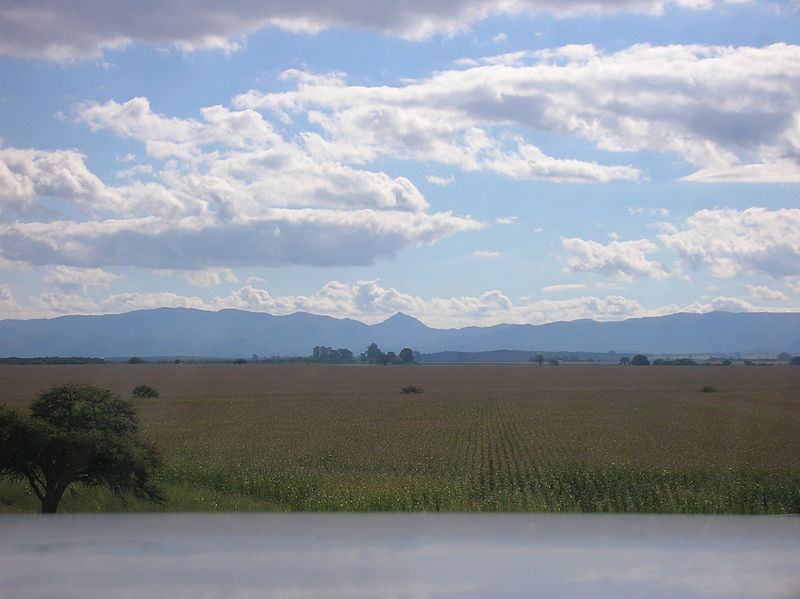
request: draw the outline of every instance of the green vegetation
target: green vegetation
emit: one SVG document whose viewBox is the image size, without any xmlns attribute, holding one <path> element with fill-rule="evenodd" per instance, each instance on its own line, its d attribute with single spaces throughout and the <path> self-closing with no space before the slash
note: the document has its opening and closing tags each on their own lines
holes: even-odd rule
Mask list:
<svg viewBox="0 0 800 599">
<path fill-rule="evenodd" d="M 152 387 L 147 385 L 137 385 L 132 391 L 131 396 L 138 399 L 159 397 L 159 392 Z"/>
<path fill-rule="evenodd" d="M 26 418 L 13 408 L 0 405 L 0 475 L 27 483 L 40 502 L 42 513 L 55 513 L 64 494 L 70 486 L 78 484 L 88 487 L 105 487 L 120 496 L 129 493 L 156 501 L 163 499 L 159 489 L 150 481 L 160 462 L 154 446 L 137 438 L 137 423 L 131 405 L 108 391 L 93 385 L 66 384 L 54 387 L 43 393 L 30 406 L 30 417 Z"/>
<path fill-rule="evenodd" d="M 8 357 L 6 358 L 0 358 L 0 365 L 34 365 L 57 364 L 65 365 L 68 364 L 100 364 L 104 363 L 104 358 L 76 357 L 44 357 L 26 358 Z"/>
<path fill-rule="evenodd" d="M 702 387 L 701 391 L 705 393 L 710 393 L 715 392 L 717 391 L 716 387 L 708 385 Z"/>
<path fill-rule="evenodd" d="M 408 386 L 401 387 L 401 393 L 406 394 L 418 394 L 423 392 L 424 390 L 420 387 L 412 385 L 408 385 Z"/>
<path fill-rule="evenodd" d="M 412 372 L 424 395 L 397 393 L 408 382 L 409 369 L 314 365 L 169 365 L 147 364 L 132 370 L 123 365 L 85 366 L 80 369 L 97 384 L 121 393 L 132 388 L 144 375 L 165 397 L 137 401 L 143 434 L 161 449 L 165 464 L 157 479 L 168 499 L 161 507 L 135 499 L 125 504 L 103 487 L 65 495 L 61 511 L 148 510 L 316 510 L 581 511 L 716 513 L 787 513 L 800 511 L 800 443 L 796 391 L 800 386 L 800 369 L 787 366 L 768 368 L 619 368 L 612 365 L 563 365 L 556 369 L 523 365 L 416 366 Z M 10 366 L 3 384 L 2 401 L 17 405 L 38 386 L 74 376 L 74 368 Z M 36 500 L 22 483 L 0 483 L 0 511 L 35 511 Z M 716 393 L 700 392 L 704 385 L 716 387 Z"/>
</svg>

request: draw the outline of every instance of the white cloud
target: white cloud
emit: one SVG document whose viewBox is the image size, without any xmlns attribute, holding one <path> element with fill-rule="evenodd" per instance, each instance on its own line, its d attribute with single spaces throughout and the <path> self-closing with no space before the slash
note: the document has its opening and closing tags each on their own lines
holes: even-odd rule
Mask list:
<svg viewBox="0 0 800 599">
<path fill-rule="evenodd" d="M 508 217 L 499 217 L 495 219 L 495 223 L 501 225 L 510 225 L 515 223 L 519 218 L 515 216 L 510 216 Z"/>
<path fill-rule="evenodd" d="M 614 152 L 648 151 L 676 153 L 698 170 L 688 180 L 709 181 L 797 182 L 800 178 L 800 46 L 781 43 L 761 48 L 690 45 L 658 47 L 641 44 L 608 55 L 591 46 L 574 46 L 495 57 L 483 65 L 437 73 L 429 78 L 397 87 L 368 87 L 326 83 L 298 85 L 297 90 L 267 94 L 252 90 L 235 98 L 236 106 L 274 112 L 286 119 L 301 113 L 313 114 L 314 124 L 322 128 L 330 139 L 323 142 L 328 153 L 368 161 L 378 154 L 435 161 L 468 171 L 489 170 L 515 178 L 578 182 L 597 182 L 640 179 L 643 175 L 632 165 L 609 165 L 547 155 L 519 132 L 542 132 L 581 138 L 603 150 Z"/>
<path fill-rule="evenodd" d="M 250 276 L 244 281 L 251 284 L 264 283 L 267 281 L 262 277 L 258 276 Z"/>
<path fill-rule="evenodd" d="M 473 251 L 473 255 L 479 258 L 486 259 L 493 259 L 497 258 L 501 256 L 500 252 L 495 251 L 481 250 Z"/>
<path fill-rule="evenodd" d="M 427 181 L 432 184 L 440 186 L 447 186 L 451 185 L 456 182 L 453 174 L 446 178 L 434 175 L 430 175 L 425 177 Z"/>
<path fill-rule="evenodd" d="M 120 276 L 95 268 L 77 268 L 66 266 L 55 266 L 50 268 L 47 276 L 45 277 L 44 282 L 48 285 L 56 288 L 67 294 L 80 291 L 85 295 L 90 288 L 108 288 L 114 280 L 120 279 Z"/>
<path fill-rule="evenodd" d="M 274 209 L 265 211 L 262 217 L 221 218 L 215 215 L 187 217 L 171 222 L 152 217 L 87 222 L 15 223 L 0 226 L 0 249 L 7 258 L 40 265 L 59 264 L 89 268 L 114 265 L 136 266 L 158 269 L 178 269 L 191 270 L 220 267 L 302 264 L 323 266 L 346 265 L 368 265 L 381 256 L 391 256 L 407 245 L 430 245 L 451 234 L 479 229 L 483 226 L 474 220 L 453 216 L 448 213 L 422 214 L 368 210 L 346 210 Z"/>
<path fill-rule="evenodd" d="M 553 294 L 584 289 L 588 286 L 585 284 L 560 284 L 558 285 L 552 285 L 544 287 L 540 290 L 542 293 Z"/>
<path fill-rule="evenodd" d="M 33 211 L 36 196 L 50 197 L 88 206 L 111 200 L 114 194 L 105 186 L 101 180 L 89 171 L 84 162 L 85 157 L 76 151 L 68 150 L 47 151 L 12 148 L 0 148 L 0 214 L 15 213 L 23 214 Z"/>
<path fill-rule="evenodd" d="M 647 254 L 657 251 L 657 245 L 646 239 L 625 242 L 613 241 L 605 245 L 593 241 L 576 238 L 562 238 L 562 244 L 564 248 L 570 255 L 567 260 L 567 267 L 574 272 L 592 272 L 625 280 L 630 280 L 636 277 L 645 277 L 662 278 L 669 275 L 662 264 L 648 259 Z"/>
<path fill-rule="evenodd" d="M 777 290 L 772 289 L 767 286 L 761 286 L 747 285 L 748 295 L 755 300 L 770 301 L 784 301 L 788 300 L 787 296 L 783 293 Z"/>
<path fill-rule="evenodd" d="M 95 129 L 103 129 L 143 142 L 153 163 L 134 165 L 127 174 L 146 173 L 151 180 L 110 187 L 86 169 L 82 155 L 72 151 L 0 150 L 0 197 L 0 206 L 34 214 L 46 206 L 50 219 L 55 206 L 64 206 L 66 215 L 76 203 L 85 208 L 82 221 L 20 222 L 0 224 L 0 259 L 35 264 L 90 268 L 117 265 L 196 271 L 188 280 L 202 286 L 219 284 L 218 270 L 239 266 L 305 264 L 329 266 L 371 264 L 376 258 L 391 256 L 407 245 L 429 245 L 453 233 L 481 229 L 484 224 L 448 213 L 429 213 L 427 200 L 409 180 L 311 156 L 302 146 L 285 141 L 258 112 L 213 106 L 201 110 L 202 119 L 180 119 L 155 113 L 146 98 L 135 98 L 126 102 L 86 103 L 75 106 L 77 119 Z"/>
<path fill-rule="evenodd" d="M 99 297 L 63 293 L 55 294 L 43 293 L 20 302 L 15 299 L 9 286 L 0 284 L 0 304 L 5 314 L 23 318 L 50 317 L 65 314 L 113 313 L 161 307 L 188 307 L 207 310 L 231 308 L 282 315 L 303 311 L 340 318 L 351 318 L 371 323 L 379 322 L 399 311 L 409 314 L 434 327 L 447 328 L 470 326 L 490 326 L 502 323 L 523 323 L 538 324 L 587 318 L 604 321 L 687 312 L 703 313 L 715 310 L 738 311 L 796 311 L 797 307 L 767 307 L 752 302 L 745 298 L 719 297 L 685 305 L 672 304 L 648 308 L 633 299 L 621 295 L 585 296 L 562 300 L 523 298 L 515 304 L 500 290 L 490 290 L 478 296 L 436 297 L 426 299 L 389 287 L 383 287 L 378 280 L 352 282 L 330 281 L 313 294 L 277 296 L 264 289 L 246 285 L 226 295 L 207 299 L 170 293 L 125 293 Z M 557 285 L 541 290 L 545 293 L 579 288 L 575 285 Z"/>
<path fill-rule="evenodd" d="M 334 26 L 378 31 L 414 40 L 421 40 L 437 34 L 453 34 L 462 31 L 472 23 L 494 14 L 550 13 L 560 17 L 607 12 L 632 12 L 659 15 L 671 4 L 687 8 L 709 8 L 714 1 L 678 0 L 448 0 L 433 3 L 415 0 L 398 3 L 377 3 L 366 0 L 343 0 L 333 3 L 323 0 L 296 2 L 273 0 L 258 2 L 231 0 L 223 4 L 209 0 L 197 0 L 191 4 L 191 11 L 179 0 L 143 0 L 137 3 L 111 2 L 96 0 L 68 3 L 58 0 L 43 0 L 33 3 L 22 0 L 10 0 L 0 10 L 0 52 L 14 56 L 67 60 L 99 55 L 104 49 L 118 49 L 132 42 L 159 45 L 173 45 L 186 52 L 202 49 L 213 49 L 229 52 L 239 49 L 244 36 L 265 27 L 271 26 L 295 32 L 313 33 Z"/>
<path fill-rule="evenodd" d="M 800 209 L 769 210 L 765 208 L 755 207 L 740 211 L 727 209 L 700 210 L 687 219 L 685 228 L 663 233 L 658 237 L 690 269 L 708 268 L 715 277 L 731 277 L 746 273 L 758 272 L 775 277 L 795 276 L 800 275 Z"/>
<path fill-rule="evenodd" d="M 227 268 L 219 268 L 215 269 L 208 269 L 183 273 L 185 278 L 192 285 L 200 287 L 210 287 L 219 285 L 224 282 L 238 282 L 238 278 L 232 270 Z"/>
</svg>

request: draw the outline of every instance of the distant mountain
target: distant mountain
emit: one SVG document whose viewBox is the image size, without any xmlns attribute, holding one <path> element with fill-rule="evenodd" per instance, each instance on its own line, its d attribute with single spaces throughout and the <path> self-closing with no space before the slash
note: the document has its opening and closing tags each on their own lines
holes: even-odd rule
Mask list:
<svg viewBox="0 0 800 599">
<path fill-rule="evenodd" d="M 161 308 L 112 315 L 92 316 L 67 316 L 51 319 L 0 321 L 0 356 L 32 357 L 37 356 L 204 356 L 229 357 L 310 355 L 315 345 L 350 349 L 357 355 L 374 341 L 385 351 L 398 351 L 404 347 L 427 353 L 447 351 L 478 352 L 501 350 L 643 353 L 697 354 L 702 353 L 800 353 L 800 313 L 737 313 L 677 314 L 612 322 L 581 320 L 540 325 L 503 325 L 454 329 L 434 329 L 407 315 L 399 313 L 379 324 L 369 325 L 350 319 L 339 319 L 300 312 L 286 316 L 231 310 L 213 312 L 181 308 Z"/>
</svg>

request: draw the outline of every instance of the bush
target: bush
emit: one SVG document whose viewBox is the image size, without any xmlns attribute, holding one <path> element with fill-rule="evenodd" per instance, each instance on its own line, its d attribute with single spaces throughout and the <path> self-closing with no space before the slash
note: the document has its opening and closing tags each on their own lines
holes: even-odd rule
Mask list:
<svg viewBox="0 0 800 599">
<path fill-rule="evenodd" d="M 717 392 L 716 391 L 718 390 L 716 388 L 712 386 L 707 385 L 703 387 L 702 387 L 701 391 L 705 393 Z"/>
<path fill-rule="evenodd" d="M 131 395 L 135 398 L 148 398 L 159 397 L 158 391 L 151 387 L 147 385 L 137 385 L 133 390 Z"/>
<path fill-rule="evenodd" d="M 139 357 L 134 356 L 129 359 L 127 363 L 130 364 L 140 364 L 145 363 L 145 360 Z"/>
<path fill-rule="evenodd" d="M 417 386 L 411 385 L 407 386 L 405 386 L 401 388 L 401 393 L 406 394 L 416 393 L 421 393 L 424 391 L 423 388 Z"/>
<path fill-rule="evenodd" d="M 650 362 L 646 355 L 640 354 L 636 354 L 631 360 L 631 365 L 641 366 L 645 366 L 650 365 Z"/>
</svg>

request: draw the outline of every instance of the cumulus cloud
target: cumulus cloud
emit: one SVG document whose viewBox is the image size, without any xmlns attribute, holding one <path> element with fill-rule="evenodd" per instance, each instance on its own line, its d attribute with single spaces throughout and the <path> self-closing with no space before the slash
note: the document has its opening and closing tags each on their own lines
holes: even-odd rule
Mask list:
<svg viewBox="0 0 800 599">
<path fill-rule="evenodd" d="M 562 244 L 564 248 L 570 255 L 567 259 L 567 267 L 574 272 L 591 272 L 626 280 L 631 280 L 638 277 L 645 277 L 662 278 L 668 276 L 668 272 L 660 262 L 649 260 L 647 254 L 657 251 L 658 247 L 652 242 L 646 239 L 624 242 L 614 241 L 605 245 L 594 241 L 577 238 L 562 238 Z"/>
<path fill-rule="evenodd" d="M 83 220 L 19 221 L 0 224 L 0 258 L 38 265 L 57 265 L 90 269 L 113 265 L 193 271 L 188 280 L 200 286 L 219 285 L 221 270 L 237 266 L 322 265 L 370 265 L 377 257 L 389 257 L 407 245 L 429 245 L 449 235 L 485 226 L 471 218 L 432 212 L 422 193 L 408 180 L 310 155 L 301 145 L 285 141 L 258 112 L 214 106 L 201 109 L 201 119 L 175 118 L 155 112 L 146 98 L 134 98 L 126 102 L 87 103 L 75 105 L 75 118 L 95 130 L 102 129 L 142 142 L 151 161 L 128 170 L 132 180 L 117 186 L 106 185 L 86 168 L 83 156 L 73 151 L 0 149 L 0 207 L 12 212 L 31 212 L 46 208 L 51 219 L 54 206 L 65 206 L 64 214 L 74 213 L 70 206 L 84 207 Z"/>
<path fill-rule="evenodd" d="M 473 252 L 473 255 L 479 258 L 488 259 L 493 259 L 497 258 L 501 256 L 500 252 L 495 251 L 483 250 L 477 250 Z"/>
<path fill-rule="evenodd" d="M 683 230 L 676 228 L 659 235 L 659 239 L 676 254 L 685 266 L 692 269 L 708 268 L 715 277 L 732 277 L 746 273 L 760 273 L 775 277 L 800 276 L 800 209 L 788 209 L 770 210 L 758 206 L 741 211 L 729 208 L 702 210 L 689 217 Z"/>
<path fill-rule="evenodd" d="M 73 150 L 46 151 L 8 147 L 0 149 L 0 215 L 4 216 L 10 213 L 25 214 L 34 210 L 34 200 L 38 197 L 54 198 L 88 206 L 114 200 L 114 195 L 101 180 L 89 171 L 85 164 L 85 156 Z"/>
<path fill-rule="evenodd" d="M 214 216 L 188 217 L 172 222 L 150 217 L 87 222 L 15 223 L 0 226 L 0 249 L 7 258 L 39 265 L 59 264 L 87 268 L 115 265 L 138 266 L 146 268 L 200 270 L 211 267 L 270 266 L 297 264 L 326 266 L 371 264 L 376 257 L 391 256 L 408 244 L 429 245 L 448 235 L 481 228 L 481 223 L 447 213 L 421 214 L 367 210 L 346 211 L 274 209 L 261 218 L 220 219 Z"/>
<path fill-rule="evenodd" d="M 225 282 L 238 282 L 238 278 L 232 270 L 227 268 L 221 268 L 217 269 L 208 269 L 183 273 L 185 278 L 192 285 L 200 287 L 210 287 L 219 285 Z"/>
<path fill-rule="evenodd" d="M 781 43 L 762 48 L 689 45 L 660 47 L 642 44 L 607 54 L 591 45 L 573 46 L 503 56 L 458 70 L 445 71 L 398 87 L 347 86 L 340 80 L 318 84 L 302 82 L 296 90 L 267 94 L 252 90 L 235 98 L 235 106 L 273 112 L 287 119 L 313 111 L 315 124 L 323 129 L 328 138 L 314 137 L 330 154 L 370 160 L 377 154 L 419 158 L 456 166 L 466 171 L 491 170 L 514 178 L 580 182 L 642 179 L 642 174 L 635 166 L 606 164 L 549 156 L 519 132 L 542 132 L 581 138 L 608 152 L 654 151 L 676 153 L 698 170 L 688 180 L 710 182 L 797 182 L 800 178 L 800 127 L 800 46 Z"/>
<path fill-rule="evenodd" d="M 58 289 L 65 293 L 70 294 L 80 291 L 85 295 L 90 288 L 108 288 L 114 280 L 122 278 L 118 275 L 95 268 L 84 269 L 65 266 L 56 266 L 50 268 L 48 273 L 44 280 L 47 285 Z"/>
<path fill-rule="evenodd" d="M 784 293 L 766 286 L 751 285 L 747 285 L 748 295 L 755 300 L 768 301 L 786 301 L 788 298 Z"/>
<path fill-rule="evenodd" d="M 437 34 L 452 34 L 462 31 L 472 23 L 495 14 L 550 13 L 558 17 L 609 12 L 632 12 L 659 15 L 670 5 L 692 8 L 713 6 L 714 0 L 526 0 L 447 0 L 433 3 L 420 0 L 411 0 L 401 3 L 377 3 L 365 0 L 343 0 L 333 3 L 322 0 L 269 0 L 261 2 L 230 0 L 223 4 L 209 0 L 196 0 L 188 11 L 185 3 L 175 0 L 142 0 L 136 4 L 95 0 L 68 3 L 60 0 L 12 0 L 0 6 L 0 52 L 14 56 L 67 60 L 98 55 L 105 49 L 118 49 L 132 42 L 175 46 L 184 51 L 214 49 L 229 52 L 238 50 L 245 35 L 269 26 L 296 32 L 314 33 L 332 26 L 378 31 L 414 40 L 421 40 Z"/>
<path fill-rule="evenodd" d="M 455 178 L 451 175 L 447 178 L 434 175 L 430 175 L 426 177 L 426 181 L 432 184 L 440 186 L 447 186 L 451 185 L 455 182 Z"/>
</svg>

